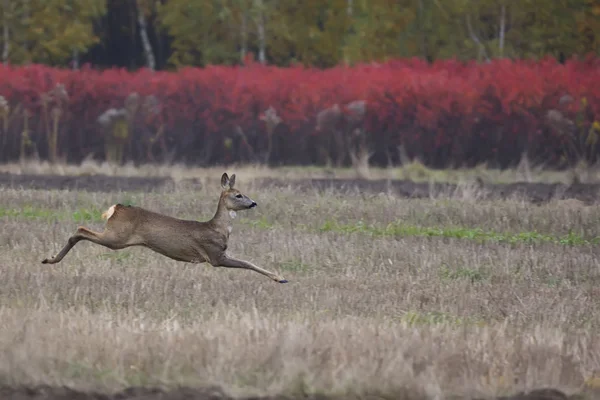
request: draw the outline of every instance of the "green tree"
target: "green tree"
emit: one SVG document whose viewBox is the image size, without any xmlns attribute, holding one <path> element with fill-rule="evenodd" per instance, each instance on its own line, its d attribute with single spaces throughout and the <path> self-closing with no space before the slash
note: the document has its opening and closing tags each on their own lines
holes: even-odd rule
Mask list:
<svg viewBox="0 0 600 400">
<path fill-rule="evenodd" d="M 418 41 L 411 26 L 415 23 L 417 16 L 417 4 L 412 0 L 353 0 L 348 31 L 343 42 L 344 59 L 348 62 L 355 62 L 377 60 L 384 60 L 390 58 L 416 56 L 419 50 Z"/>
<path fill-rule="evenodd" d="M 594 26 L 593 7 L 594 0 L 558 0 L 554 1 L 536 0 L 524 0 L 517 2 L 502 0 L 449 0 L 442 2 L 438 0 L 419 0 L 429 5 L 428 10 L 428 24 L 423 24 L 420 28 L 427 33 L 427 47 L 431 58 L 441 58 L 456 57 L 460 59 L 477 59 L 481 61 L 497 57 L 538 58 L 548 55 L 556 57 L 585 52 L 586 32 L 584 27 Z"/>
<path fill-rule="evenodd" d="M 515 27 L 508 30 L 506 38 L 510 45 L 511 55 L 518 57 L 542 57 L 547 54 L 557 57 L 561 54 L 571 54 L 576 53 L 580 50 L 581 34 L 578 30 L 578 21 L 587 8 L 587 0 L 555 0 L 551 2 L 540 0 L 524 0 L 516 6 L 510 8 L 510 23 Z"/>
<path fill-rule="evenodd" d="M 343 42 L 350 23 L 350 18 L 347 12 L 347 0 L 307 0 L 300 2 L 288 0 L 278 2 L 269 26 L 269 55 L 275 63 L 284 65 L 293 62 L 323 67 L 335 65 L 343 59 Z"/>
<path fill-rule="evenodd" d="M 3 25 L 3 47 L 6 51 L 6 61 L 16 64 L 31 62 L 55 65 L 62 64 L 72 56 L 74 51 L 83 52 L 98 41 L 93 29 L 93 21 L 103 15 L 106 11 L 106 0 L 11 0 L 3 2 L 1 21 Z"/>
<path fill-rule="evenodd" d="M 579 37 L 578 50 L 582 53 L 588 53 L 593 52 L 600 55 L 600 0 L 585 0 L 585 6 L 578 16 L 578 29 Z"/>
<path fill-rule="evenodd" d="M 240 20 L 242 1 L 230 0 L 208 0 L 204 1 L 192 0 L 172 0 L 158 7 L 158 14 L 161 24 L 172 38 L 172 54 L 169 60 L 170 64 L 175 66 L 192 65 L 198 66 L 209 64 L 233 64 L 239 61 L 238 47 L 240 42 Z"/>
</svg>

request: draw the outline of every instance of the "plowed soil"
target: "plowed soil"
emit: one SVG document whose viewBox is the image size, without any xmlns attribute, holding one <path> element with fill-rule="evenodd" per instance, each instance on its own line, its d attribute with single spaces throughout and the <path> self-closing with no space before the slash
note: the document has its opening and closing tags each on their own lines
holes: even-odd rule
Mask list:
<svg viewBox="0 0 600 400">
<path fill-rule="evenodd" d="M 32 399 L 41 400 L 134 400 L 234 400 L 218 388 L 195 389 L 189 388 L 180 388 L 167 391 L 156 388 L 133 387 L 114 394 L 104 394 L 97 392 L 85 392 L 73 390 L 66 387 L 38 386 L 34 387 L 0 387 L 0 397 L 4 400 L 28 400 Z M 507 397 L 499 397 L 495 400 L 572 400 L 585 398 L 577 395 L 569 396 L 557 390 L 551 389 L 540 389 L 527 393 L 520 393 Z M 331 398 L 320 395 L 316 396 L 288 397 L 284 396 L 268 397 L 240 397 L 236 400 L 292 400 L 297 399 L 312 400 L 335 400 Z M 414 396 L 408 394 L 397 396 L 389 396 L 398 400 L 420 400 L 421 396 Z M 363 397 L 343 397 L 343 399 L 381 399 L 386 397 L 372 396 Z M 342 400 L 342 396 L 334 399 Z"/>
<path fill-rule="evenodd" d="M 123 190 L 136 191 L 168 190 L 174 187 L 175 183 L 171 178 L 159 177 L 117 177 L 100 175 L 88 176 L 26 175 L 16 175 L 4 173 L 0 175 L 0 187 L 39 189 L 64 189 L 106 192 Z M 390 181 L 382 180 L 319 179 L 305 179 L 283 180 L 272 178 L 262 178 L 255 181 L 263 187 L 284 187 L 291 186 L 298 189 L 311 190 L 331 190 L 341 192 L 357 192 L 374 193 L 389 192 L 401 197 L 410 198 L 427 198 L 442 193 L 452 193 L 457 189 L 457 185 L 442 183 L 433 184 L 399 180 Z M 589 205 L 595 204 L 599 196 L 600 184 L 586 184 L 580 183 L 571 185 L 540 183 L 520 183 L 505 184 L 479 184 L 482 197 L 487 198 L 505 199 L 515 196 L 536 204 L 544 203 L 553 199 L 577 199 Z M 197 180 L 191 179 L 181 181 L 184 185 L 201 188 L 201 183 Z"/>
</svg>

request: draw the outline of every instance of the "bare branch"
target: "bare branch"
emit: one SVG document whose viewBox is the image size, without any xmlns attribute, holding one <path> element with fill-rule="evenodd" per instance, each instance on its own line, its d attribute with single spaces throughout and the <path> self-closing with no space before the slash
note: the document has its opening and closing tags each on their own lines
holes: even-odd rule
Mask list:
<svg viewBox="0 0 600 400">
<path fill-rule="evenodd" d="M 475 33 L 472 27 L 471 21 L 470 14 L 466 14 L 466 23 L 469 34 L 471 38 L 479 47 L 479 56 L 477 57 L 481 58 L 481 56 L 485 57 L 486 61 L 490 63 L 490 60 L 485 49 L 485 47 L 483 44 L 479 39 Z"/>
<path fill-rule="evenodd" d="M 503 58 L 504 44 L 505 37 L 506 11 L 506 5 L 502 3 L 501 8 L 500 22 L 499 41 L 499 56 Z"/>
<path fill-rule="evenodd" d="M 138 22 L 140 29 L 140 35 L 146 59 L 147 65 L 150 70 L 155 70 L 155 59 L 152 47 L 148 36 L 146 20 L 143 9 L 140 6 L 139 1 L 137 4 Z"/>
<path fill-rule="evenodd" d="M 258 58 L 261 64 L 266 64 L 266 43 L 265 22 L 264 7 L 263 0 L 256 0 L 256 5 L 258 10 L 258 15 L 256 19 L 258 38 L 259 51 Z"/>
<path fill-rule="evenodd" d="M 10 36 L 9 25 L 7 16 L 9 4 L 10 0 L 4 0 L 3 3 L 3 43 L 4 43 L 3 47 L 2 60 L 5 65 L 9 62 L 10 44 Z"/>
</svg>

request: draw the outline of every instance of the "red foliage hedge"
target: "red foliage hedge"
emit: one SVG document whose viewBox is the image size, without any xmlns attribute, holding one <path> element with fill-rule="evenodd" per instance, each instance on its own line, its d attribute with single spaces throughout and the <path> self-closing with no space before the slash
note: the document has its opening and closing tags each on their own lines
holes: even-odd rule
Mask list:
<svg viewBox="0 0 600 400">
<path fill-rule="evenodd" d="M 9 103 L 11 111 L 0 124 L 0 160 L 19 158 L 24 122 L 22 109 L 29 110 L 28 128 L 32 146 L 42 158 L 48 157 L 48 134 L 52 121 L 44 116 L 41 95 L 62 83 L 69 96 L 58 124 L 58 151 L 74 163 L 91 153 L 101 160 L 104 156 L 106 132 L 96 120 L 109 107 L 122 108 L 129 93 L 136 92 L 143 98 L 153 94 L 158 101 L 157 113 L 138 113 L 124 151 L 124 160 L 139 162 L 158 160 L 170 152 L 174 160 L 198 164 L 250 161 L 269 147 L 266 125 L 260 117 L 271 105 L 283 121 L 274 130 L 270 162 L 276 164 L 304 164 L 318 162 L 319 149 L 328 145 L 327 132 L 315 130 L 316 113 L 335 104 L 344 105 L 355 100 L 367 100 L 364 128 L 375 153 L 372 162 L 386 164 L 389 155 L 396 161 L 398 146 L 402 144 L 410 156 L 417 156 L 431 166 L 470 165 L 486 161 L 504 167 L 517 163 L 524 148 L 532 156 L 555 166 L 568 149 L 566 136 L 548 122 L 547 111 L 557 109 L 572 122 L 575 132 L 588 134 L 594 121 L 600 120 L 600 59 L 589 58 L 561 64 L 552 59 L 537 61 L 498 60 L 485 64 L 440 61 L 430 64 L 417 60 L 396 60 L 381 64 L 368 64 L 326 70 L 270 67 L 254 64 L 243 67 L 214 66 L 202 69 L 188 68 L 175 72 L 128 71 L 117 69 L 97 71 L 87 67 L 77 71 L 58 69 L 37 65 L 22 67 L 0 67 L 0 93 Z M 162 125 L 164 132 L 156 135 Z"/>
</svg>

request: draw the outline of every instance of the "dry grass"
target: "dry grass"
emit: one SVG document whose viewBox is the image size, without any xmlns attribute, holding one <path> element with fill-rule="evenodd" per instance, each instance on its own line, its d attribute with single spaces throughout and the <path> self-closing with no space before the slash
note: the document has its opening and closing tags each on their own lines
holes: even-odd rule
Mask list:
<svg viewBox="0 0 600 400">
<path fill-rule="evenodd" d="M 118 165 L 86 159 L 79 165 L 59 163 L 51 164 L 45 161 L 31 160 L 0 165 L 0 173 L 25 174 L 50 174 L 64 176 L 96 175 L 150 177 L 172 177 L 175 181 L 188 178 L 204 179 L 220 175 L 223 169 L 235 170 L 238 176 L 245 180 L 257 178 L 282 178 L 289 179 L 324 178 L 357 179 L 357 172 L 352 168 L 290 167 L 269 168 L 261 165 L 250 165 L 202 168 L 176 164 L 151 164 L 136 166 L 131 163 Z M 393 179 L 410 180 L 416 182 L 443 182 L 456 183 L 478 179 L 488 183 L 508 183 L 529 181 L 539 183 L 571 183 L 575 174 L 582 183 L 600 183 L 600 170 L 596 166 L 588 167 L 582 165 L 572 170 L 560 171 L 545 170 L 542 166 L 531 168 L 530 174 L 525 174 L 520 168 L 503 170 L 489 168 L 484 165 L 473 168 L 460 168 L 449 170 L 435 170 L 427 167 L 417 161 L 412 161 L 406 165 L 389 168 L 370 167 L 369 172 L 370 179 Z"/>
<path fill-rule="evenodd" d="M 99 213 L 113 203 L 126 201 L 168 214 L 197 219 L 208 219 L 215 210 L 218 185 L 194 193 L 184 188 L 168 193 L 93 193 L 57 191 L 5 190 L 0 191 L 0 212 L 3 228 L 0 232 L 0 379 L 5 383 L 49 383 L 111 391 L 132 385 L 221 385 L 233 394 L 374 392 L 390 398 L 407 389 L 417 398 L 440 398 L 452 394 L 491 396 L 545 386 L 576 392 L 594 386 L 600 366 L 599 262 L 594 240 L 598 236 L 600 209 L 558 202 L 538 207 L 517 201 L 483 202 L 461 197 L 430 200 L 405 200 L 382 195 L 341 195 L 283 190 L 271 193 L 254 182 L 240 173 L 237 186 L 256 200 L 260 207 L 243 213 L 232 234 L 230 252 L 283 275 L 291 282 L 281 286 L 256 273 L 180 263 L 138 247 L 115 252 L 89 243 L 81 243 L 57 266 L 42 265 L 40 261 L 60 249 L 79 223 L 100 230 Z"/>
</svg>

